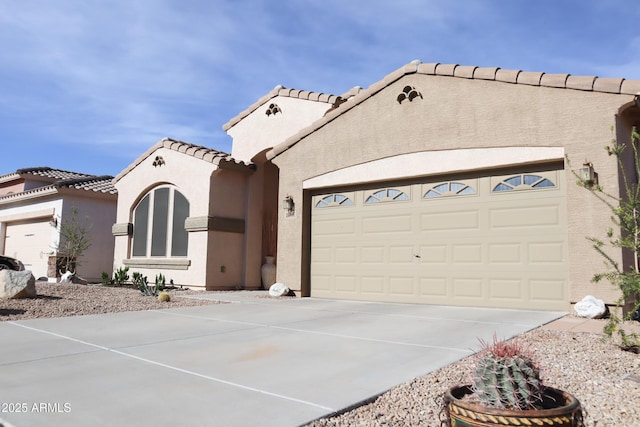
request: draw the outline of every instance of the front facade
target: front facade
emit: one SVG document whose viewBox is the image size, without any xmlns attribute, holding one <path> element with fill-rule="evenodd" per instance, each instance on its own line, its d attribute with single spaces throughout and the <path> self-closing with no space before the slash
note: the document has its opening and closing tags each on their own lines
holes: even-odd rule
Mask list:
<svg viewBox="0 0 640 427">
<path fill-rule="evenodd" d="M 277 278 L 298 295 L 371 301 L 553 310 L 564 310 L 589 293 L 612 305 L 618 299 L 618 289 L 590 282 L 593 274 L 601 271 L 604 265 L 586 237 L 603 237 L 611 217 L 605 206 L 577 184 L 574 174 L 586 163 L 594 167 L 599 185 L 618 195 L 620 178 L 616 161 L 602 148 L 611 141 L 611 127 L 618 141 L 628 145 L 632 127 L 640 124 L 640 81 L 484 68 L 412 61 L 366 89 L 357 87 L 340 96 L 277 87 L 222 127 L 234 140 L 231 154 L 168 139 L 159 142 L 114 180 L 119 192 L 114 268 L 125 265 L 150 277 L 160 272 L 177 283 L 208 289 L 260 289 L 260 267 L 266 256 L 276 256 Z M 614 252 L 611 259 L 622 261 L 622 253 Z"/>
<path fill-rule="evenodd" d="M 89 281 L 100 281 L 102 271 L 111 271 L 111 259 L 109 255 L 113 250 L 113 239 L 109 232 L 110 226 L 115 220 L 117 193 L 111 182 L 112 176 L 97 176 L 45 167 L 19 169 L 12 173 L 0 176 L 0 254 L 19 259 L 36 278 L 55 282 L 60 275 L 58 264 L 61 257 L 61 226 L 73 218 L 75 209 L 79 222 L 90 228 L 89 237 L 91 245 L 79 260 L 77 275 Z"/>
<path fill-rule="evenodd" d="M 359 93 L 307 129 L 275 146 L 266 156 L 279 168 L 279 192 L 295 201 L 295 214 L 280 214 L 278 242 L 277 277 L 300 295 L 360 300 L 535 309 L 563 310 L 589 293 L 613 304 L 619 295 L 616 288 L 591 283 L 592 275 L 605 267 L 585 236 L 603 237 L 610 224 L 610 211 L 577 183 L 573 173 L 586 162 L 594 166 L 600 186 L 617 195 L 619 176 L 616 161 L 602 148 L 610 142 L 612 125 L 619 142 L 628 143 L 631 127 L 640 124 L 640 110 L 633 98 L 640 90 L 640 82 L 621 79 L 607 79 L 412 62 Z M 621 260 L 621 253 L 612 253 L 613 259 Z"/>
<path fill-rule="evenodd" d="M 276 255 L 278 204 L 278 171 L 266 158 L 266 151 L 273 146 L 273 141 L 285 139 L 311 124 L 331 108 L 338 97 L 289 89 L 278 86 L 226 124 L 224 128 L 233 139 L 233 153 L 225 153 L 205 147 L 167 138 L 158 142 L 113 180 L 119 194 L 117 220 L 112 229 L 115 240 L 113 270 L 125 267 L 147 276 L 151 283 L 160 272 L 174 284 L 209 290 L 240 289 L 258 289 L 262 287 L 261 270 L 265 257 Z"/>
</svg>

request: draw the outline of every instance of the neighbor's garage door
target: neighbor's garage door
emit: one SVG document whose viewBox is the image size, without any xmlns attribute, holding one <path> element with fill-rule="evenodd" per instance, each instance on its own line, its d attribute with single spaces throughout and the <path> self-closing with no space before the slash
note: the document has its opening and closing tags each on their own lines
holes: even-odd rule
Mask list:
<svg viewBox="0 0 640 427">
<path fill-rule="evenodd" d="M 19 259 L 24 265 L 26 270 L 31 270 L 34 276 L 37 278 L 47 275 L 48 253 L 53 249 L 50 247 L 51 239 L 51 227 L 48 220 L 40 220 L 36 221 L 24 221 L 7 224 L 4 251 L 5 255 Z"/>
<path fill-rule="evenodd" d="M 569 304 L 566 266 L 567 244 L 564 170 L 551 170 L 472 177 L 376 187 L 372 189 L 320 194 L 312 197 L 311 266 L 311 296 L 358 300 L 557 310 L 566 310 Z"/>
</svg>

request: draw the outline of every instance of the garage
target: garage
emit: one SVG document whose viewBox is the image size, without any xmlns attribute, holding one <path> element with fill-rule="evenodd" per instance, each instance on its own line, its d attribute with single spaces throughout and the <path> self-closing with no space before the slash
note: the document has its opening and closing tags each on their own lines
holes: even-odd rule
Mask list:
<svg viewBox="0 0 640 427">
<path fill-rule="evenodd" d="M 26 270 L 31 270 L 35 277 L 47 276 L 48 254 L 53 250 L 50 246 L 52 229 L 48 220 L 32 220 L 7 223 L 4 250 L 5 255 L 19 259 L 24 265 Z"/>
<path fill-rule="evenodd" d="M 328 191 L 319 189 L 311 198 L 311 250 L 310 291 L 312 297 L 394 302 L 489 307 L 565 310 L 569 301 L 567 263 L 566 179 L 562 163 L 517 169 L 496 169 L 473 174 L 444 176 L 408 182 L 379 183 L 369 186 Z"/>
</svg>

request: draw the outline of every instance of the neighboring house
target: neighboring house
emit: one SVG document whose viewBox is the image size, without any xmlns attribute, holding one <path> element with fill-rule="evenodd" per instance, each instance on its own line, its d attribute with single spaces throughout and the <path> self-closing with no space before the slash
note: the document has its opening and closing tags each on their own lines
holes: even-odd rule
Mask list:
<svg viewBox="0 0 640 427">
<path fill-rule="evenodd" d="M 90 238 L 91 245 L 80 259 L 79 276 L 90 281 L 100 281 L 102 271 L 110 271 L 112 265 L 113 239 L 109 229 L 115 218 L 117 194 L 111 182 L 112 176 L 98 176 L 44 167 L 23 168 L 9 174 L 0 176 L 0 253 L 20 260 L 38 279 L 44 278 L 54 282 L 59 274 L 56 268 L 56 262 L 61 255 L 59 251 L 61 225 L 71 218 L 73 208 L 77 209 L 77 217 L 80 222 L 91 226 Z"/>
<path fill-rule="evenodd" d="M 168 282 L 207 290 L 226 289 L 257 289 L 261 287 L 260 268 L 266 255 L 275 255 L 278 208 L 277 188 L 278 184 L 277 170 L 266 158 L 264 153 L 274 145 L 273 140 L 283 140 L 320 118 L 336 101 L 338 97 L 288 89 L 279 86 L 224 126 L 234 140 L 232 154 L 168 138 L 161 140 L 114 178 L 114 184 L 118 191 L 117 221 L 112 230 L 115 237 L 114 269 L 126 266 L 154 281 L 157 274 L 162 273 Z"/>
<path fill-rule="evenodd" d="M 177 283 L 216 289 L 260 287 L 259 267 L 266 255 L 277 255 L 277 278 L 300 296 L 467 306 L 562 310 L 590 293 L 613 305 L 619 294 L 617 289 L 590 281 L 605 266 L 585 236 L 602 236 L 610 223 L 610 212 L 586 190 L 577 186 L 573 173 L 588 163 L 594 167 L 598 183 L 616 195 L 620 189 L 617 162 L 602 148 L 611 142 L 611 125 L 619 142 L 629 143 L 631 127 L 640 124 L 640 81 L 431 63 L 413 61 L 366 89 L 356 87 L 340 97 L 278 87 L 222 127 L 234 140 L 231 154 L 168 139 L 159 142 L 114 180 L 119 196 L 114 267 L 129 265 L 152 277 L 160 271 Z M 173 234 L 178 233 L 179 251 L 172 253 Z M 612 259 L 622 261 L 622 252 L 612 252 Z"/>
</svg>

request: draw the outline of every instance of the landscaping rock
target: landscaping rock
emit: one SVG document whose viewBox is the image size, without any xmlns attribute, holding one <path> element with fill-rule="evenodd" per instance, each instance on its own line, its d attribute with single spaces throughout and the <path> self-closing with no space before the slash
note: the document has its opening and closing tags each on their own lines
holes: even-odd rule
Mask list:
<svg viewBox="0 0 640 427">
<path fill-rule="evenodd" d="M 275 282 L 269 289 L 269 295 L 274 297 L 278 297 L 287 295 L 290 291 L 290 290 L 287 286 L 282 283 L 278 282 Z"/>
<path fill-rule="evenodd" d="M 606 314 L 607 310 L 606 306 L 603 300 L 601 300 L 591 295 L 587 295 L 580 301 L 575 304 L 574 309 L 578 316 L 593 319 L 597 319 L 602 318 Z"/>
<path fill-rule="evenodd" d="M 4 269 L 0 271 L 0 299 L 9 299 L 32 298 L 36 297 L 37 293 L 35 285 L 35 278 L 30 270 L 16 271 Z"/>
</svg>

